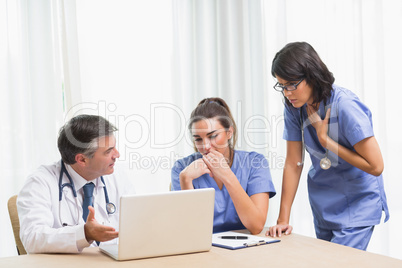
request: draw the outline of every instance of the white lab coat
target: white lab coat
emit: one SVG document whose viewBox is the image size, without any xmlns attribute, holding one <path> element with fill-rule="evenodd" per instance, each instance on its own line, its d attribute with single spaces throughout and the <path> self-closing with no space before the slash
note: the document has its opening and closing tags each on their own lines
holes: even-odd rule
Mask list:
<svg viewBox="0 0 402 268">
<path fill-rule="evenodd" d="M 59 179 L 61 167 L 61 161 L 52 165 L 42 166 L 35 172 L 29 176 L 18 196 L 17 202 L 17 206 L 20 223 L 20 238 L 25 248 L 28 253 L 54 253 L 58 252 L 67 253 L 80 253 L 85 247 L 96 246 L 96 243 L 89 244 L 85 238 L 84 227 L 84 221 L 82 217 L 83 186 L 88 182 L 78 174 L 68 165 L 65 166 L 73 181 L 77 192 L 78 200 L 78 207 L 70 187 L 64 187 L 60 210 L 61 221 L 59 215 Z M 94 198 L 95 218 L 99 223 L 111 226 L 118 230 L 119 216 L 120 196 L 127 194 L 134 194 L 134 189 L 131 183 L 124 177 L 117 178 L 116 171 L 114 174 L 103 176 L 106 186 L 110 202 L 116 205 L 116 213 L 108 215 L 106 209 L 106 203 L 102 180 L 98 178 L 92 181 L 95 185 L 94 192 Z M 63 173 L 63 184 L 69 182 L 68 178 Z M 117 239 L 115 239 L 104 243 L 117 243 Z M 61 226 L 64 223 L 68 223 L 66 227 Z"/>
</svg>

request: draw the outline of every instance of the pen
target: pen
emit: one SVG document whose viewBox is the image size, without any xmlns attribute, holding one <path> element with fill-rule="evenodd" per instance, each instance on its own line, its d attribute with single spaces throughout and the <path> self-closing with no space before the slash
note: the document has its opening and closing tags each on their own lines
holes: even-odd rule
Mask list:
<svg viewBox="0 0 402 268">
<path fill-rule="evenodd" d="M 228 239 L 243 240 L 248 239 L 248 237 L 246 236 L 222 236 L 218 238 L 224 239 Z"/>
</svg>

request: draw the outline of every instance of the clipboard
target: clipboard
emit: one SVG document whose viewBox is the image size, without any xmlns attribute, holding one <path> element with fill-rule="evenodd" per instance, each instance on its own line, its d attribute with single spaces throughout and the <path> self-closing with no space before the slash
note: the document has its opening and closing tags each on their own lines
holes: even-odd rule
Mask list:
<svg viewBox="0 0 402 268">
<path fill-rule="evenodd" d="M 236 232 L 229 231 L 227 232 L 222 232 L 213 234 L 212 239 L 212 246 L 220 247 L 233 250 L 250 247 L 264 245 L 272 243 L 280 242 L 280 240 L 271 238 L 269 237 L 265 237 L 247 234 Z M 233 237 L 233 239 L 224 239 L 221 237 Z"/>
</svg>

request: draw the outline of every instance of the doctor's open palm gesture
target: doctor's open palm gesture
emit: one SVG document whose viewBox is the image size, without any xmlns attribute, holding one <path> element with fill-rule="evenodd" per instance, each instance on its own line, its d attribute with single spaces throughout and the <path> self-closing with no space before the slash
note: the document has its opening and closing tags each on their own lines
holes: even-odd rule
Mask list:
<svg viewBox="0 0 402 268">
<path fill-rule="evenodd" d="M 118 237 L 118 232 L 112 227 L 99 224 L 95 218 L 95 210 L 91 205 L 87 208 L 89 209 L 89 213 L 87 219 L 87 220 L 84 226 L 85 236 L 88 242 L 93 241 L 103 242 L 111 240 Z"/>
</svg>

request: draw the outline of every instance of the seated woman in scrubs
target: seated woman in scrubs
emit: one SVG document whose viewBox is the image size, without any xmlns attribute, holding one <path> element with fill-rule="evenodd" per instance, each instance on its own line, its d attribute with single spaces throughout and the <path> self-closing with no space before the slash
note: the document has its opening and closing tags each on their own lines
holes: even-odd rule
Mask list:
<svg viewBox="0 0 402 268">
<path fill-rule="evenodd" d="M 266 234 L 273 236 L 292 233 L 292 228 L 289 224 L 291 208 L 297 189 L 303 167 L 305 149 L 309 152 L 312 164 L 308 173 L 308 186 L 309 198 L 314 218 L 314 224 L 317 238 L 360 249 L 366 250 L 375 225 L 380 223 L 383 210 L 385 214 L 385 222 L 389 217 L 387 203 L 384 190 L 382 173 L 384 165 L 380 149 L 373 132 L 371 113 L 367 106 L 363 104 L 353 92 L 334 84 L 334 78 L 311 45 L 304 42 L 296 42 L 287 45 L 277 53 L 273 60 L 271 73 L 276 78 L 277 82 L 274 88 L 283 94 L 286 103 L 284 110 L 285 125 L 283 137 L 287 142 L 287 152 L 283 174 L 282 195 L 279 215 L 276 226 L 270 227 Z"/>
<path fill-rule="evenodd" d="M 172 170 L 172 190 L 183 190 L 188 189 L 211 188 L 215 189 L 214 233 L 247 228 L 253 235 L 261 232 L 265 224 L 268 210 L 269 198 L 276 194 L 271 177 L 268 163 L 264 156 L 255 152 L 250 152 L 235 150 L 237 131 L 236 126 L 229 108 L 225 101 L 219 98 L 208 98 L 201 101 L 191 114 L 189 128 L 196 152 L 176 162 Z"/>
</svg>

